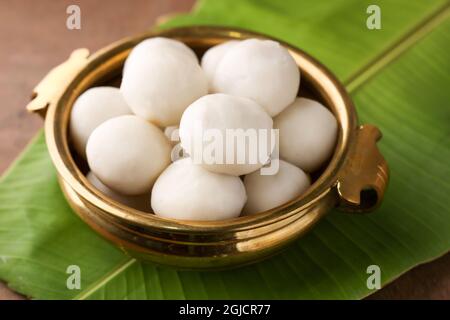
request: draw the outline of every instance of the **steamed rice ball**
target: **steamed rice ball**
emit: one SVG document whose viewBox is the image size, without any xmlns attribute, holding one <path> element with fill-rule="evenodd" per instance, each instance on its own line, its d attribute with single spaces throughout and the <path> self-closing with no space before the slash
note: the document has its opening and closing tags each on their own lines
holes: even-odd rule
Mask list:
<svg viewBox="0 0 450 320">
<path fill-rule="evenodd" d="M 103 184 L 117 192 L 126 195 L 139 195 L 150 191 L 153 184 L 158 176 L 170 163 L 171 145 L 161 130 L 154 125 L 134 115 L 125 115 L 108 120 L 95 129 L 89 138 L 86 150 L 88 163 L 91 170 Z"/>
<path fill-rule="evenodd" d="M 312 172 L 320 168 L 331 155 L 335 147 L 338 131 L 338 126 L 337 121 L 332 113 L 324 106 L 318 102 L 307 98 L 297 98 L 294 103 L 277 116 L 274 120 L 274 128 L 279 130 L 279 153 L 281 158 L 301 168 L 307 172 Z"/>
<path fill-rule="evenodd" d="M 71 111 L 69 130 L 73 145 L 79 155 L 86 158 L 86 146 L 89 136 L 96 127 L 105 121 L 112 118 L 123 115 L 131 114 L 132 112 L 123 98 L 118 88 L 110 87 L 96 87 L 87 90 L 79 96 L 75 102 Z"/>
<path fill-rule="evenodd" d="M 128 196 L 120 194 L 103 184 L 93 173 L 94 172 L 89 172 L 86 176 L 89 182 L 103 194 L 120 203 L 135 209 L 140 210 L 146 212 L 151 212 L 150 199 L 150 194 L 146 194 L 134 196 Z"/>
<path fill-rule="evenodd" d="M 162 55 L 167 55 L 180 54 L 184 56 L 188 59 L 195 63 L 198 63 L 198 59 L 196 55 L 193 50 L 183 43 L 179 41 L 173 39 L 162 37 L 156 37 L 148 39 L 141 42 L 133 48 L 128 57 L 125 64 L 125 69 L 128 62 L 133 60 L 137 60 L 150 58 L 153 54 Z"/>
<path fill-rule="evenodd" d="M 205 52 L 201 60 L 201 65 L 208 79 L 209 87 L 210 92 L 214 92 L 214 88 L 212 87 L 213 79 L 217 66 L 222 59 L 226 52 L 240 42 L 237 40 L 231 40 L 212 47 Z"/>
<path fill-rule="evenodd" d="M 262 167 L 269 159 L 272 150 L 271 137 L 271 132 L 273 121 L 263 108 L 251 99 L 223 94 L 210 94 L 199 99 L 187 108 L 182 117 L 179 130 L 181 145 L 196 163 L 213 172 L 238 176 L 252 172 Z"/>
<path fill-rule="evenodd" d="M 270 40 L 249 39 L 240 42 L 228 50 L 218 64 L 214 73 L 212 84 L 213 92 L 220 92 L 252 99 L 264 108 L 272 117 L 277 115 L 285 108 L 294 101 L 298 91 L 300 82 L 300 73 L 295 61 L 286 49 L 277 42 Z"/>
<path fill-rule="evenodd" d="M 197 60 L 187 53 L 181 50 L 161 50 L 157 49 L 145 51 L 147 54 L 137 53 L 134 50 L 139 50 L 139 46 L 131 52 L 125 64 L 122 81 L 120 89 L 126 101 L 135 114 L 161 127 L 165 127 L 179 124 L 182 114 L 189 104 L 207 93 L 208 89 L 207 79 Z M 147 41 L 155 41 L 153 38 Z"/>
<path fill-rule="evenodd" d="M 198 165 L 194 164 L 190 158 L 185 158 L 172 163 L 158 178 L 153 188 L 151 198 L 151 205 L 155 214 L 161 217 L 185 220 L 220 220 L 238 217 L 246 201 L 246 194 L 244 186 L 240 178 L 211 172 Z"/>
<path fill-rule="evenodd" d="M 243 211 L 244 214 L 254 214 L 268 210 L 284 204 L 294 199 L 304 193 L 309 187 L 311 183 L 308 175 L 296 166 L 279 159 L 279 167 L 277 173 L 273 175 L 262 175 L 260 171 L 257 171 L 245 176 L 244 181 L 248 199 Z"/>
</svg>

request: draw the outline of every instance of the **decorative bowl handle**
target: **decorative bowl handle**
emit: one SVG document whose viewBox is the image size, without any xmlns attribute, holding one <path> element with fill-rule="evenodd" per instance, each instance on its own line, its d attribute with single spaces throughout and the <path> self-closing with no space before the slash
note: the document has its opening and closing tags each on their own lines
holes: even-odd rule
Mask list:
<svg viewBox="0 0 450 320">
<path fill-rule="evenodd" d="M 88 49 L 82 48 L 73 51 L 69 58 L 65 61 L 51 70 L 40 82 L 34 89 L 31 100 L 26 107 L 28 111 L 37 113 L 43 117 L 45 117 L 47 108 L 53 103 L 59 99 L 69 84 L 82 68 L 87 64 L 89 53 Z"/>
<path fill-rule="evenodd" d="M 382 135 L 379 129 L 372 125 L 367 124 L 361 126 L 357 129 L 356 138 L 349 155 L 346 163 L 338 178 L 337 189 L 339 199 L 338 208 L 344 211 L 353 213 L 368 212 L 378 207 L 382 200 L 389 180 L 389 169 L 386 161 L 377 147 L 376 142 L 381 139 Z"/>
</svg>

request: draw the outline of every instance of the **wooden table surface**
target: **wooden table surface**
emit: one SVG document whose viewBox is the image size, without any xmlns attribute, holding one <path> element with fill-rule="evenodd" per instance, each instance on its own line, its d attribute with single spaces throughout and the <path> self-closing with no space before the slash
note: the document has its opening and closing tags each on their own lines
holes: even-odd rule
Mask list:
<svg viewBox="0 0 450 320">
<path fill-rule="evenodd" d="M 24 108 L 28 101 L 33 88 L 51 68 L 66 59 L 74 48 L 85 47 L 93 51 L 125 36 L 140 32 L 151 27 L 159 16 L 175 12 L 189 11 L 194 4 L 194 0 L 132 0 L 125 2 L 121 0 L 98 1 L 87 0 L 81 1 L 69 0 L 40 0 L 36 1 L 22 0 L 0 0 L 0 41 L 1 45 L 0 56 L 0 100 L 2 104 L 0 108 L 0 174 L 4 171 L 42 125 L 41 119 L 26 112 Z M 450 299 L 450 253 L 438 259 L 413 269 L 370 297 L 380 299 Z M 66 8 L 73 3 L 81 7 L 81 30 L 67 30 L 66 25 Z M 21 299 L 22 297 L 13 292 L 0 282 L 0 299 Z"/>
</svg>

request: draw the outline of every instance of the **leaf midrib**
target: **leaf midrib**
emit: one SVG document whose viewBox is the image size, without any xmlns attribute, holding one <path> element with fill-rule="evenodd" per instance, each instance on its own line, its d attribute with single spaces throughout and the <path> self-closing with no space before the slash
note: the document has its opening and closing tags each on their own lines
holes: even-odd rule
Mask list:
<svg viewBox="0 0 450 320">
<path fill-rule="evenodd" d="M 88 286 L 86 290 L 80 293 L 73 298 L 73 300 L 83 300 L 87 298 L 92 294 L 105 285 L 119 274 L 120 274 L 138 261 L 134 258 L 128 258 L 115 267 L 112 271 L 103 276 L 92 284 Z"/>
<path fill-rule="evenodd" d="M 445 2 L 440 6 L 418 23 L 411 28 L 397 40 L 359 69 L 342 82 L 349 93 L 353 93 L 377 74 L 379 73 L 411 48 L 422 39 L 429 34 L 445 20 L 449 16 L 450 10 L 450 4 Z M 128 258 L 117 266 L 104 276 L 93 283 L 84 291 L 75 296 L 72 300 L 83 300 L 89 298 L 89 296 L 104 286 L 118 275 L 139 261 L 134 258 Z M 397 277 L 389 280 L 393 282 Z M 413 267 L 405 271 L 406 272 Z"/>
<path fill-rule="evenodd" d="M 397 40 L 395 41 L 389 46 L 365 65 L 351 75 L 347 79 L 343 81 L 344 85 L 349 92 L 354 93 L 362 84 L 366 83 L 374 76 L 394 61 L 409 49 L 430 33 L 448 17 L 450 12 L 450 2 L 445 2 L 424 19 L 413 27 Z"/>
</svg>

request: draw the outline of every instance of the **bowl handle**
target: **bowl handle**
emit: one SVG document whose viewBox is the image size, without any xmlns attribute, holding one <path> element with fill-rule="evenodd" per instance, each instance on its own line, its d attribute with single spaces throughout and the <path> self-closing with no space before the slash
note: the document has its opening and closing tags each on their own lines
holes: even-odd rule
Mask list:
<svg viewBox="0 0 450 320">
<path fill-rule="evenodd" d="M 378 149 L 376 142 L 383 136 L 377 127 L 367 124 L 361 126 L 357 129 L 356 138 L 348 156 L 347 161 L 339 176 L 337 186 L 338 198 L 338 208 L 344 211 L 354 213 L 368 212 L 378 207 L 382 201 L 389 179 L 389 169 L 386 161 Z"/>
<path fill-rule="evenodd" d="M 73 51 L 69 58 L 65 61 L 51 70 L 40 82 L 34 89 L 31 100 L 25 108 L 30 112 L 37 113 L 44 118 L 48 107 L 59 99 L 70 83 L 79 71 L 87 64 L 89 53 L 88 49 L 82 48 Z"/>
</svg>

